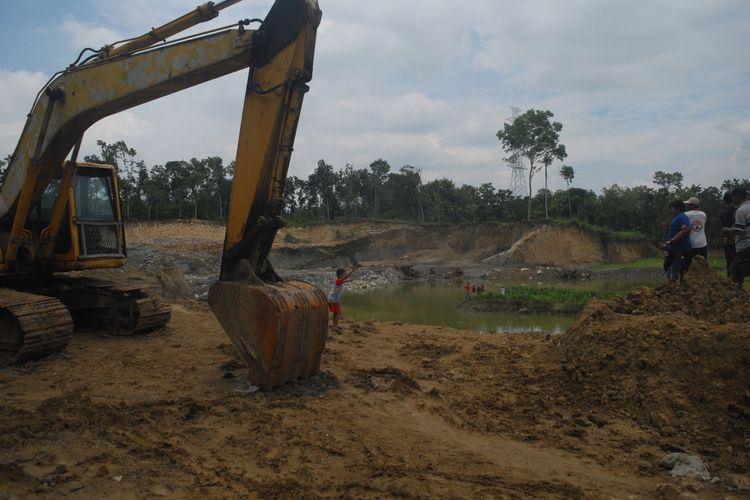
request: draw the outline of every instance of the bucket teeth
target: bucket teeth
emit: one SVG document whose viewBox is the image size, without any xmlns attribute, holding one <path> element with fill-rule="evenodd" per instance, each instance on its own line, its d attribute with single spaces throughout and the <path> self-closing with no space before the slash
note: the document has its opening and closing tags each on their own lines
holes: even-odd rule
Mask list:
<svg viewBox="0 0 750 500">
<path fill-rule="evenodd" d="M 250 369 L 250 381 L 265 391 L 285 383 L 312 376 L 318 372 L 327 334 L 327 307 L 324 293 L 312 285 L 299 281 L 289 281 L 275 284 L 255 285 L 239 282 L 220 281 L 211 286 L 209 293 L 209 305 L 233 343 L 240 357 Z"/>
</svg>

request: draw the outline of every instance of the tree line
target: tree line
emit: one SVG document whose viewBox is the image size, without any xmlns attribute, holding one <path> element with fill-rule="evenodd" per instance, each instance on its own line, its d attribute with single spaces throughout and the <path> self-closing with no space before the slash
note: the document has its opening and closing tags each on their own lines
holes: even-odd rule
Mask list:
<svg viewBox="0 0 750 500">
<path fill-rule="evenodd" d="M 632 233 L 633 237 L 664 238 L 663 223 L 669 222 L 668 203 L 675 199 L 685 200 L 692 196 L 698 197 L 709 219 L 707 226 L 708 237 L 717 245 L 721 241 L 719 216 L 724 192 L 739 186 L 750 188 L 750 179 L 726 179 L 717 187 L 686 185 L 682 173 L 657 171 L 653 176 L 654 187 L 644 185 L 627 187 L 614 184 L 603 189 L 601 193 L 571 186 L 574 176 L 573 168 L 564 164 L 557 172 L 569 188 L 552 191 L 542 187 L 532 197 L 515 195 L 509 190 L 495 187 L 491 182 L 478 185 L 456 185 L 451 179 L 443 178 L 423 183 L 419 168 L 407 164 L 394 172 L 386 160 L 379 159 L 371 163 L 369 168 L 356 168 L 349 164 L 338 170 L 323 160 L 319 161 L 315 171 L 306 179 L 288 177 L 285 193 L 285 211 L 289 219 L 297 223 L 326 222 L 342 219 L 370 218 L 428 223 L 479 223 L 518 222 L 529 218 L 539 220 L 549 217 L 558 220 L 574 220 L 584 225 L 598 226 L 612 231 Z"/>
<path fill-rule="evenodd" d="M 517 222 L 526 219 L 562 219 L 652 238 L 663 237 L 663 223 L 668 222 L 667 204 L 672 200 L 697 196 L 708 217 L 707 231 L 711 244 L 719 244 L 721 199 L 724 192 L 738 186 L 750 187 L 749 179 L 726 179 L 718 186 L 685 185 L 681 172 L 655 172 L 652 186 L 625 187 L 614 184 L 603 189 L 600 193 L 572 186 L 574 172 L 572 167 L 563 165 L 557 173 L 566 181 L 568 188 L 554 191 L 542 188 L 532 196 L 518 196 L 489 182 L 475 186 L 457 183 L 445 177 L 424 183 L 420 168 L 407 164 L 395 170 L 385 159 L 377 159 L 362 169 L 348 163 L 339 169 L 321 159 L 312 173 L 306 178 L 290 176 L 286 179 L 284 198 L 284 216 L 293 224 L 365 219 L 376 219 L 423 223 L 484 223 Z M 220 157 L 171 161 L 148 168 L 134 150 L 121 141 L 110 144 L 97 140 L 100 152 L 85 157 L 84 161 L 114 164 L 118 169 L 121 200 L 126 220 L 200 219 L 221 221 L 225 219 L 235 162 L 225 164 Z M 0 161 L 0 169 L 7 165 L 7 158 Z"/>
</svg>

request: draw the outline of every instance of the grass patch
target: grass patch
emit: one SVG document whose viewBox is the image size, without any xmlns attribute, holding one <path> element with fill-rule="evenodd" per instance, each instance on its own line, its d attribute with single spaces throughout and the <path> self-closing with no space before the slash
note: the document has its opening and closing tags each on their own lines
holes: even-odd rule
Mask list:
<svg viewBox="0 0 750 500">
<path fill-rule="evenodd" d="M 494 292 L 484 292 L 477 295 L 473 300 L 500 302 L 516 302 L 547 305 L 554 309 L 582 309 L 590 299 L 606 299 L 614 297 L 619 292 L 585 290 L 569 288 L 549 287 L 511 286 L 506 288 L 506 293 Z"/>
<path fill-rule="evenodd" d="M 663 265 L 663 259 L 660 257 L 649 257 L 626 263 L 613 263 L 603 264 L 597 267 L 605 269 L 662 269 Z M 725 259 L 722 257 L 713 257 L 709 256 L 708 260 L 710 267 L 722 269 L 726 267 Z"/>
</svg>

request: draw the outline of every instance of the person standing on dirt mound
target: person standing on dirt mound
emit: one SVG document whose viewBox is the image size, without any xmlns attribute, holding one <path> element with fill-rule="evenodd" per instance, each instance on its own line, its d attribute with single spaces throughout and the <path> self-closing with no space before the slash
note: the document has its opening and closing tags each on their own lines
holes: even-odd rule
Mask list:
<svg viewBox="0 0 750 500">
<path fill-rule="evenodd" d="M 354 268 L 347 274 L 345 269 L 339 267 L 336 271 L 336 278 L 327 297 L 329 310 L 333 314 L 332 323 L 333 321 L 332 330 L 339 332 L 341 331 L 340 327 L 338 326 L 341 312 L 341 299 L 343 292 L 344 284 L 355 271 L 360 268 L 359 264 L 355 264 Z"/>
<path fill-rule="evenodd" d="M 723 201 L 723 207 L 720 213 L 720 219 L 722 224 L 721 228 L 730 228 L 734 225 L 736 208 L 733 202 L 732 192 L 729 191 L 724 194 Z M 735 236 L 733 232 L 724 232 L 723 236 L 724 240 L 724 251 L 726 263 L 727 276 L 730 276 L 730 268 L 736 254 L 735 243 Z"/>
<path fill-rule="evenodd" d="M 676 283 L 681 279 L 684 272 L 684 268 L 685 256 L 691 252 L 692 248 L 689 237 L 690 231 L 690 219 L 684 214 L 685 206 L 683 201 L 679 200 L 675 200 L 668 205 L 673 218 L 669 226 L 669 239 L 664 243 L 656 245 L 657 247 L 667 252 L 664 264 L 664 268 L 670 284 Z"/>
<path fill-rule="evenodd" d="M 699 209 L 700 203 L 699 198 L 692 197 L 684 202 L 686 209 L 685 215 L 689 218 L 691 231 L 689 237 L 691 245 L 691 251 L 686 255 L 685 262 L 684 271 L 688 271 L 693 259 L 696 255 L 700 255 L 706 260 L 708 256 L 708 249 L 707 240 L 705 232 L 705 228 L 707 217 L 705 213 Z"/>
<path fill-rule="evenodd" d="M 737 208 L 735 214 L 735 221 L 733 227 L 725 228 L 723 230 L 725 234 L 734 234 L 736 255 L 730 267 L 730 278 L 742 288 L 745 276 L 750 276 L 750 201 L 748 201 L 747 189 L 743 188 L 735 188 L 732 192 L 733 202 Z"/>
</svg>

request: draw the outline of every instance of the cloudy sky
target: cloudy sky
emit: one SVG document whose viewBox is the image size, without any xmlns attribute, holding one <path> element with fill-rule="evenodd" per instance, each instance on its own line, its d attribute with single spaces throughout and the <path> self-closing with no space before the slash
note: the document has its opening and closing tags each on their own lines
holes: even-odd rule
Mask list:
<svg viewBox="0 0 750 500">
<path fill-rule="evenodd" d="M 510 107 L 549 109 L 564 126 L 561 136 L 576 172 L 575 185 L 599 190 L 603 186 L 649 184 L 655 170 L 682 171 L 688 184 L 717 185 L 725 178 L 750 177 L 750 8 L 748 0 L 656 0 L 646 1 L 602 0 L 470 0 L 463 2 L 443 0 L 320 0 L 324 18 L 318 33 L 314 77 L 304 105 L 290 174 L 307 177 L 321 157 L 338 168 L 350 163 L 362 168 L 383 157 L 396 169 L 407 163 L 421 168 L 426 181 L 445 176 L 459 184 L 491 182 L 498 187 L 510 187 L 510 173 L 495 135 L 510 114 Z M 82 47 L 93 47 L 143 33 L 194 8 L 201 0 L 4 0 L 0 31 L 0 155 L 11 154 L 34 96 L 51 74 L 71 63 Z M 95 140 L 125 140 L 147 164 L 214 155 L 233 160 L 246 75 L 243 71 L 105 119 L 87 131 L 83 154 L 96 152 Z M 245 0 L 198 29 L 225 25 L 242 18 L 264 17 L 272 0 Z M 553 174 L 551 188 L 563 188 L 563 182 Z"/>
</svg>

